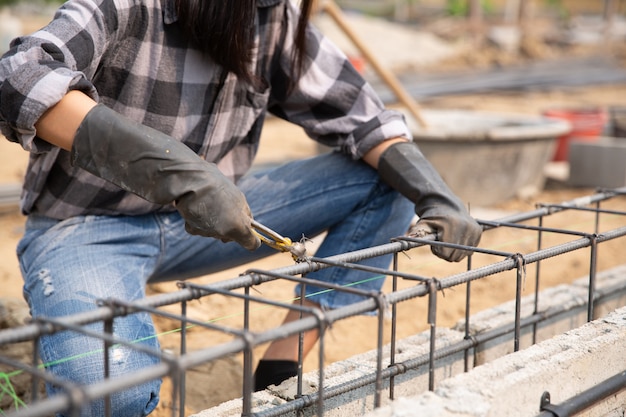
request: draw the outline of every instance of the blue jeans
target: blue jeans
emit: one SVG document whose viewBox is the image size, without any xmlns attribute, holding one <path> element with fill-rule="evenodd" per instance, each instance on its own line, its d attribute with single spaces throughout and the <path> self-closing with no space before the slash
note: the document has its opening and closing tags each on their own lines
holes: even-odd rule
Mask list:
<svg viewBox="0 0 626 417">
<path fill-rule="evenodd" d="M 25 283 L 24 292 L 33 316 L 58 317 L 96 309 L 96 300 L 110 298 L 132 301 L 145 297 L 145 283 L 196 277 L 250 262 L 275 253 L 273 249 L 263 246 L 252 253 L 234 243 L 223 244 L 220 240 L 189 235 L 184 230 L 184 222 L 178 212 L 129 216 L 82 216 L 60 221 L 35 215 L 28 217 L 25 234 L 17 249 Z M 331 153 L 264 171 L 255 172 L 243 178 L 238 185 L 245 194 L 256 220 L 297 241 L 303 235 L 311 238 L 327 230 L 327 235 L 315 255 L 323 257 L 386 243 L 391 238 L 405 233 L 413 216 L 413 205 L 381 181 L 375 170 L 360 161 L 354 161 L 341 154 Z M 81 384 L 91 384 L 103 378 L 102 354 L 84 355 L 102 350 L 102 341 L 67 331 L 41 338 L 41 357 L 54 374 Z M 114 395 L 112 399 L 113 416 L 140 416 L 149 414 L 157 404 L 160 381 L 154 381 Z M 147 346 L 158 349 L 154 326 L 148 314 L 134 314 L 115 320 L 115 336 L 127 340 L 139 340 Z M 114 378 L 158 362 L 155 357 L 123 347 L 115 347 L 111 357 L 111 374 Z M 309 277 L 341 285 L 359 281 L 373 274 L 350 270 L 331 268 L 311 273 Z M 314 301 L 328 308 L 335 308 L 361 300 L 356 296 L 334 291 L 315 296 Z M 103 415 L 104 402 L 99 400 L 82 414 L 92 416 Z M 384 256 L 365 261 L 369 265 L 388 268 L 391 256 Z M 369 290 L 381 289 L 382 279 L 359 283 L 358 288 Z M 320 289 L 307 287 L 308 293 L 312 295 Z M 49 393 L 54 394 L 59 388 L 48 386 Z M 102 323 L 90 327 L 102 332 Z"/>
</svg>

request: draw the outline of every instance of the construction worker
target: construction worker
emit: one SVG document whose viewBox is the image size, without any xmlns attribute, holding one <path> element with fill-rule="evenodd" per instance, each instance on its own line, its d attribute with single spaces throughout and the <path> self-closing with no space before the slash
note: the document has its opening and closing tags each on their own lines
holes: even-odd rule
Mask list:
<svg viewBox="0 0 626 417">
<path fill-rule="evenodd" d="M 386 109 L 371 88 L 333 44 L 308 23 L 312 1 L 304 0 L 299 9 L 286 0 L 68 0 L 45 28 L 16 40 L 0 61 L 0 129 L 8 140 L 19 143 L 30 155 L 20 206 L 27 218 L 25 233 L 17 249 L 24 281 L 24 292 L 33 316 L 60 317 L 97 309 L 97 300 L 115 298 L 131 302 L 144 297 L 147 282 L 193 278 L 252 261 L 275 252 L 261 243 L 250 225 L 253 219 L 293 239 L 328 232 L 316 255 L 326 256 L 380 244 L 405 233 L 416 212 L 423 227 L 438 233 L 440 240 L 466 245 L 477 245 L 482 230 L 412 142 L 402 114 Z M 312 139 L 334 148 L 334 152 L 249 174 L 267 113 L 302 126 Z M 41 357 L 55 375 L 83 386 L 103 379 L 102 355 L 83 355 L 102 348 L 102 341 L 68 332 L 60 332 L 40 338 Z M 271 345 L 257 372 L 257 390 L 291 375 L 296 348 L 292 338 Z M 159 380 L 112 395 L 112 415 L 139 416 L 150 414 L 159 400 Z M 158 348 L 149 314 L 133 314 L 115 320 L 114 336 Z M 111 357 L 111 377 L 118 377 L 156 363 L 155 357 L 117 345 Z M 357 296 L 338 292 L 311 298 L 308 302 L 332 309 L 360 300 Z M 318 271 L 309 277 L 342 285 L 359 280 L 359 271 Z M 459 261 L 466 251 L 440 247 L 433 251 L 444 260 Z M 82 415 L 103 415 L 105 402 L 96 401 Z M 367 261 L 373 266 L 388 267 L 390 256 Z M 318 335 L 307 334 L 307 346 L 312 346 Z M 360 288 L 377 289 L 382 284 L 375 281 Z M 61 388 L 48 385 L 50 395 Z M 91 327 L 102 331 L 101 323 Z"/>
</svg>

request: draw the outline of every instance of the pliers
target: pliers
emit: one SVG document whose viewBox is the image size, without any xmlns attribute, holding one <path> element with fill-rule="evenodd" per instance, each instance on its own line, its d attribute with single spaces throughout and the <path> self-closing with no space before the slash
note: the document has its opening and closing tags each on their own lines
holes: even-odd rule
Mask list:
<svg viewBox="0 0 626 417">
<path fill-rule="evenodd" d="M 284 237 L 268 227 L 254 220 L 253 219 L 251 224 L 255 233 L 263 243 L 281 252 L 290 252 L 294 260 L 298 262 L 306 260 L 306 249 L 304 244 L 300 242 L 292 242 L 290 238 Z"/>
</svg>

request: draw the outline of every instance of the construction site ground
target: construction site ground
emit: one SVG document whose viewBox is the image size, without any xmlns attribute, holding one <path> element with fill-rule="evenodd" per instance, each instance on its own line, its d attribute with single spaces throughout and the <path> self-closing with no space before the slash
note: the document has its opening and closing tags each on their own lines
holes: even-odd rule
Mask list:
<svg viewBox="0 0 626 417">
<path fill-rule="evenodd" d="M 558 85 L 519 89 L 502 89 L 486 92 L 441 95 L 418 99 L 422 108 L 445 109 L 488 110 L 536 115 L 549 108 L 626 105 L 626 83 L 596 83 L 565 87 Z M 502 61 L 504 54 L 485 44 L 471 53 L 465 48 L 432 62 L 409 65 L 398 63 L 398 71 L 406 75 L 407 71 L 424 75 L 459 70 L 477 72 L 489 68 L 526 64 L 533 61 L 566 59 L 575 56 L 606 56 L 608 50 L 597 47 L 557 47 L 539 42 L 534 45 L 534 56 L 530 49 L 506 53 L 506 63 Z M 234 357 L 207 364 L 188 373 L 186 403 L 188 411 L 198 411 L 242 395 L 242 357 Z M 22 280 L 14 249 L 22 233 L 25 219 L 16 206 L 1 209 L 0 215 L 0 308 L 0 312 L 9 312 L 16 317 L 24 317 L 27 311 L 21 295 Z M 257 163 L 269 164 L 313 155 L 321 150 L 315 143 L 307 139 L 300 129 L 271 117 L 267 122 Z M 376 342 L 376 320 L 371 317 L 359 317 L 335 324 L 329 331 L 325 352 L 326 361 L 333 362 L 373 348 Z M 545 189 L 536 195 L 512 199 L 490 207 L 475 207 L 472 212 L 476 217 L 495 218 L 508 213 L 534 209 L 536 202 L 559 202 L 594 193 L 592 188 L 574 188 L 569 186 L 563 174 L 547 181 Z M 589 273 L 587 255 L 576 254 L 542 264 L 542 288 L 576 280 Z M 24 175 L 28 154 L 17 145 L 2 139 L 0 143 L 0 184 L 20 183 Z M 507 282 L 484 280 L 474 284 L 472 308 L 476 312 L 514 298 L 515 285 Z M 401 268 L 426 276 L 442 276 L 462 270 L 464 265 L 445 263 L 425 251 L 401 258 Z M 426 329 L 426 303 L 408 303 L 400 308 L 399 336 L 406 336 Z M 440 326 L 453 325 L 464 315 L 465 291 L 446 291 L 438 305 Z M 190 315 L 201 320 L 212 320 L 239 314 L 225 299 L 216 296 L 212 302 L 194 303 L 190 306 Z M 603 244 L 597 269 L 603 270 L 623 263 L 624 243 Z M 277 281 L 259 288 L 263 297 L 283 301 L 293 299 L 293 284 Z M 486 232 L 480 245 L 492 247 L 516 240 L 515 233 L 505 229 Z M 566 228 L 577 228 L 594 220 L 586 213 L 572 213 L 551 226 Z M 268 309 L 254 324 L 260 328 L 269 328 L 281 323 L 283 311 Z M 269 269 L 290 264 L 293 260 L 286 254 L 279 254 L 253 264 L 255 268 Z M 240 268 L 196 279 L 200 283 L 208 283 L 237 276 L 252 265 L 245 265 Z M 188 336 L 188 350 L 219 342 L 192 331 Z M 148 294 L 177 290 L 175 282 L 149 286 Z M 169 415 L 169 390 L 163 390 L 163 400 L 156 415 Z M 164 335 L 161 339 L 163 349 L 177 349 L 178 337 Z M 316 354 L 311 354 L 305 365 L 305 370 L 315 369 L 317 363 Z M 157 322 L 159 332 L 172 331 L 172 323 Z M 621 65 L 619 47 L 608 52 L 609 56 Z M 393 33 L 389 31 L 387 38 L 388 49 L 393 49 Z M 533 285 L 527 284 L 524 293 L 534 292 Z M 262 354 L 264 346 L 255 351 L 256 359 Z M 375 81 L 375 74 L 367 72 L 368 77 Z M 437 39 L 447 48 L 444 38 Z M 407 54 L 406 50 L 395 54 Z"/>
</svg>

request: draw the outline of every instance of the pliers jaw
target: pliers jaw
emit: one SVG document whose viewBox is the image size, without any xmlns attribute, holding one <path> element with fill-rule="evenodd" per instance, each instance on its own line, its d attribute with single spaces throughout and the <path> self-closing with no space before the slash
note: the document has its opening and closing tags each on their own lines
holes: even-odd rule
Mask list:
<svg viewBox="0 0 626 417">
<path fill-rule="evenodd" d="M 252 219 L 252 225 L 254 232 L 259 238 L 261 242 L 281 252 L 290 252 L 294 260 L 298 262 L 306 260 L 306 249 L 304 244 L 299 242 L 292 242 L 290 238 L 284 237 L 266 226 Z"/>
</svg>

